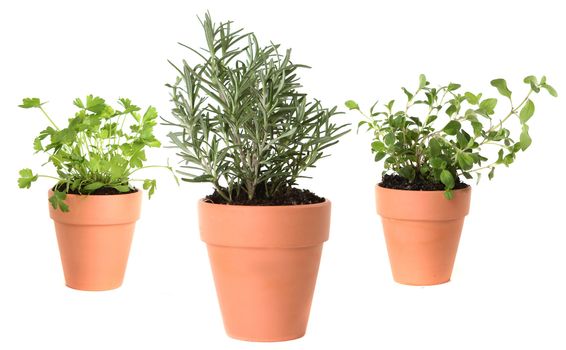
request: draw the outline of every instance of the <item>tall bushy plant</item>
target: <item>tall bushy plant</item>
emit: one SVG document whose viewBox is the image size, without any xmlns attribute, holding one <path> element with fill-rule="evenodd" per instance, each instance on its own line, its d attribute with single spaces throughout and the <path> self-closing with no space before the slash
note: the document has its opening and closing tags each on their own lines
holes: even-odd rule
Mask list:
<svg viewBox="0 0 566 350">
<path fill-rule="evenodd" d="M 376 108 L 377 103 L 372 106 L 368 114 L 362 113 L 357 102 L 348 100 L 345 105 L 350 109 L 360 111 L 365 117 L 358 126 L 365 126 L 373 133 L 374 139 L 371 145 L 376 161 L 384 160 L 384 173 L 392 172 L 411 182 L 418 181 L 444 184 L 446 198 L 452 198 L 452 191 L 459 175 L 471 180 L 475 174 L 478 182 L 483 172 L 486 171 L 490 180 L 494 175 L 495 167 L 499 165 L 509 166 L 515 159 L 517 153 L 524 151 L 531 145 L 528 122 L 536 110 L 531 96 L 545 89 L 552 96 L 557 97 L 555 89 L 548 84 L 545 75 L 539 79 L 533 76 L 527 76 L 523 81 L 529 86 L 524 98 L 516 100 L 504 79 L 493 79 L 490 84 L 508 101 L 508 111 L 500 115 L 496 114 L 497 98 L 485 97 L 482 93 L 460 92 L 460 84 L 452 83 L 437 87 L 432 87 L 424 75 L 420 75 L 418 89 L 411 91 L 401 88 L 408 100 L 401 108 L 395 109 L 395 100 L 390 100 L 381 111 Z M 514 137 L 507 124 L 514 119 L 520 124 L 520 134 Z M 489 160 L 488 146 L 497 150 L 495 159 Z"/>
<path fill-rule="evenodd" d="M 337 125 L 331 121 L 337 113 L 336 107 L 326 108 L 317 100 L 310 100 L 300 90 L 298 71 L 306 66 L 291 62 L 291 50 L 280 53 L 280 46 L 273 44 L 261 47 L 254 33 L 244 33 L 242 29 L 233 29 L 231 22 L 214 24 L 207 13 L 202 24 L 205 33 L 206 47 L 200 50 L 181 44 L 192 52 L 199 63 L 190 63 L 184 60 L 181 65 L 173 65 L 179 74 L 175 84 L 169 85 L 174 106 L 172 113 L 175 119 L 167 123 L 179 128 L 169 135 L 183 161 L 183 180 L 191 182 L 210 182 L 226 202 L 232 202 L 235 196 L 245 195 L 250 200 L 256 196 L 259 188 L 265 196 L 270 197 L 294 185 L 306 169 L 313 167 L 318 160 L 326 156 L 325 149 L 337 143 L 339 138 L 347 132 L 346 125 Z"/>
</svg>

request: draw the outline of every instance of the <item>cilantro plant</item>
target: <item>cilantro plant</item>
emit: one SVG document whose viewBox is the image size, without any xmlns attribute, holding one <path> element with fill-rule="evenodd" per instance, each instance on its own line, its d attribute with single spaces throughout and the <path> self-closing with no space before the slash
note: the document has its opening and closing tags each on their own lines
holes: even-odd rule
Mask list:
<svg viewBox="0 0 566 350">
<path fill-rule="evenodd" d="M 42 177 L 57 180 L 53 194 L 49 199 L 52 206 L 65 212 L 69 210 L 65 201 L 67 193 L 72 193 L 89 195 L 97 192 L 112 193 L 126 193 L 136 190 L 130 182 L 141 181 L 150 198 L 156 189 L 156 179 L 131 179 L 132 175 L 142 169 L 156 167 L 166 168 L 172 171 L 171 167 L 158 165 L 144 166 L 146 147 L 160 147 L 160 143 L 153 134 L 153 129 L 156 124 L 157 112 L 155 108 L 150 106 L 143 114 L 139 113 L 140 109 L 127 98 L 118 99 L 119 109 L 114 109 L 101 98 L 88 95 L 85 100 L 75 99 L 74 104 L 79 110 L 74 117 L 68 120 L 68 126 L 60 128 L 46 112 L 39 98 L 24 98 L 21 108 L 38 108 L 51 124 L 35 138 L 33 145 L 35 151 L 47 154 L 48 158 L 47 163 L 51 163 L 56 169 L 57 176 L 37 174 L 30 169 L 24 169 L 19 172 L 18 184 L 20 188 L 30 188 L 31 183 Z"/>
<path fill-rule="evenodd" d="M 531 98 L 533 93 L 539 93 L 543 88 L 552 96 L 557 97 L 555 89 L 548 84 L 544 76 L 539 79 L 533 76 L 526 77 L 524 81 L 528 86 L 528 91 L 525 96 L 517 102 L 504 79 L 495 79 L 490 82 L 506 100 L 508 107 L 507 112 L 500 115 L 495 110 L 498 103 L 497 98 L 485 98 L 482 93 L 460 92 L 460 85 L 453 83 L 439 87 L 432 87 L 424 75 L 420 75 L 418 88 L 412 92 L 403 87 L 402 89 L 408 99 L 402 108 L 396 109 L 394 100 L 388 102 L 383 110 L 376 110 L 377 103 L 372 106 L 368 114 L 362 113 L 365 119 L 359 123 L 359 127 L 366 126 L 373 132 L 374 139 L 371 145 L 376 161 L 384 160 L 384 173 L 392 172 L 411 182 L 418 180 L 433 183 L 443 183 L 445 190 L 445 197 L 451 199 L 457 177 L 461 176 L 471 180 L 475 173 L 478 183 L 483 172 L 487 172 L 490 180 L 494 175 L 495 167 L 499 165 L 509 166 L 515 159 L 517 153 L 526 150 L 531 144 L 528 122 L 535 112 L 535 106 Z M 512 137 L 512 131 L 506 126 L 514 120 L 520 124 L 520 135 Z M 351 110 L 360 110 L 359 105 L 350 99 L 345 105 Z M 497 158 L 488 159 L 491 154 L 497 154 Z M 498 150 L 490 154 L 488 147 Z"/>
<path fill-rule="evenodd" d="M 183 162 L 183 180 L 191 182 L 209 182 L 228 204 L 241 194 L 249 199 L 257 198 L 258 189 L 269 198 L 294 185 L 306 169 L 313 167 L 318 160 L 326 156 L 324 150 L 338 142 L 338 138 L 346 133 L 346 125 L 336 125 L 331 119 L 338 114 L 336 107 L 326 108 L 317 100 L 309 100 L 306 94 L 300 91 L 298 71 L 306 66 L 291 62 L 291 49 L 280 54 L 279 45 L 271 44 L 261 47 L 254 33 L 244 33 L 242 29 L 233 30 L 231 21 L 217 24 L 213 22 L 208 13 L 202 22 L 207 47 L 200 50 L 181 44 L 194 54 L 192 65 L 185 61 L 179 66 L 172 64 L 180 75 L 175 84 L 169 85 L 174 106 L 172 113 L 175 119 L 167 124 L 177 127 L 178 131 L 170 133 L 169 137 L 178 149 Z"/>
</svg>

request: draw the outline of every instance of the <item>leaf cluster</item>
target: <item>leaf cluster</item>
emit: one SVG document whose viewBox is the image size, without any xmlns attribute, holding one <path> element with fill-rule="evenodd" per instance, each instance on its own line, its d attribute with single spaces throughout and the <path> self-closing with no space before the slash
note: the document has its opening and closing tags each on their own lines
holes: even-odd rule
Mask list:
<svg viewBox="0 0 566 350">
<path fill-rule="evenodd" d="M 242 29 L 233 30 L 231 22 L 216 24 L 207 13 L 202 22 L 207 46 L 198 50 L 182 44 L 195 56 L 197 63 L 190 64 L 184 59 L 181 65 L 172 64 L 179 75 L 175 84 L 170 84 L 174 119 L 165 123 L 178 128 L 168 136 L 178 149 L 183 165 L 183 181 L 212 183 L 218 193 L 231 203 L 233 194 L 245 193 L 249 199 L 253 199 L 259 185 L 268 197 L 287 187 L 295 185 L 298 178 L 305 177 L 301 174 L 326 155 L 325 149 L 337 143 L 339 138 L 347 132 L 346 125 L 336 125 L 331 118 L 338 114 L 336 107 L 325 109 L 318 100 L 309 100 L 306 95 L 298 90 L 301 86 L 297 70 L 308 67 L 291 62 L 291 50 L 279 53 L 279 45 L 273 44 L 261 47 L 254 33 L 244 33 Z"/>
<path fill-rule="evenodd" d="M 490 180 L 494 175 L 495 167 L 499 165 L 509 166 L 516 159 L 516 154 L 527 149 L 532 144 L 528 123 L 536 109 L 531 95 L 545 89 L 552 96 L 557 97 L 555 89 L 547 83 L 545 75 L 539 79 L 530 75 L 523 80 L 529 89 L 524 98 L 516 102 L 504 79 L 493 79 L 490 84 L 507 100 L 509 106 L 507 112 L 501 115 L 496 114 L 497 98 L 485 97 L 482 93 L 462 92 L 460 84 L 452 83 L 439 87 L 432 87 L 424 75 L 420 75 L 418 89 L 411 91 L 402 87 L 407 103 L 401 108 L 395 108 L 395 100 L 390 100 L 380 111 L 376 108 L 377 102 L 371 108 L 368 114 L 361 112 L 358 104 L 350 99 L 345 105 L 351 110 L 358 110 L 366 117 L 359 123 L 359 127 L 366 126 L 373 134 L 374 138 L 371 145 L 376 161 L 384 161 L 384 173 L 390 171 L 414 182 L 416 178 L 434 183 L 442 183 L 445 188 L 445 196 L 451 200 L 456 180 L 460 175 L 471 180 L 475 174 L 478 182 L 483 172 L 487 172 Z M 520 128 L 519 136 L 513 135 L 507 124 L 514 119 L 519 122 Z M 497 158 L 490 160 L 488 146 L 496 150 Z"/>
<path fill-rule="evenodd" d="M 90 95 L 83 100 L 77 97 L 73 103 L 78 109 L 74 116 L 68 120 L 68 126 L 60 129 L 46 112 L 39 98 L 24 98 L 20 108 L 38 108 L 51 124 L 34 139 L 33 146 L 36 153 L 42 152 L 48 156 L 46 164 L 51 163 L 56 169 L 57 176 L 40 175 L 27 168 L 20 171 L 19 188 L 29 188 L 40 176 L 58 180 L 53 196 L 49 200 L 55 209 L 59 208 L 63 211 L 69 211 L 64 201 L 68 192 L 88 195 L 102 188 L 111 188 L 120 193 L 126 193 L 134 190 L 130 181 L 141 181 L 151 197 L 156 187 L 156 181 L 151 179 L 131 179 L 132 174 L 143 168 L 146 160 L 145 148 L 150 147 L 160 147 L 161 143 L 156 138 L 153 131 L 157 117 L 156 108 L 149 106 L 142 115 L 140 108 L 125 97 L 118 100 L 119 108 L 114 109 L 101 98 Z"/>
</svg>

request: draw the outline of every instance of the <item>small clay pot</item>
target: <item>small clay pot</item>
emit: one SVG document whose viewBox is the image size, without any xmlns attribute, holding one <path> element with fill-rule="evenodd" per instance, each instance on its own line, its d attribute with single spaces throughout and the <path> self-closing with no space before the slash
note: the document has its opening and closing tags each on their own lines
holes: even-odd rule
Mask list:
<svg viewBox="0 0 566 350">
<path fill-rule="evenodd" d="M 114 289 L 121 286 L 125 272 L 135 225 L 140 215 L 142 198 L 142 191 L 132 193 L 112 195 L 93 195 L 85 196 L 68 194 L 65 202 L 69 207 L 69 213 L 54 209 L 49 205 L 50 217 L 54 220 L 57 237 L 67 287 L 82 290 L 98 291 Z M 49 191 L 49 197 L 53 192 Z"/>
<path fill-rule="evenodd" d="M 450 280 L 465 216 L 468 214 L 471 195 L 471 186 L 463 189 L 453 190 L 453 199 L 449 200 L 445 198 L 442 191 L 418 191 L 400 190 L 385 188 L 378 185 L 376 189 L 376 200 L 377 212 L 381 216 L 393 277 L 397 283 L 412 285 L 432 285 L 444 283 Z"/>
</svg>

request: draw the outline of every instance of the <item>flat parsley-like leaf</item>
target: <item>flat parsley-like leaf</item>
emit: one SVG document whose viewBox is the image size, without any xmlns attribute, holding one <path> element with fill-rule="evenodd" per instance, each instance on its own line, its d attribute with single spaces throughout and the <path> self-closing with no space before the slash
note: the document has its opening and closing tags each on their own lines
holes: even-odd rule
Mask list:
<svg viewBox="0 0 566 350">
<path fill-rule="evenodd" d="M 38 179 L 38 175 L 34 175 L 31 169 L 27 168 L 19 171 L 20 176 L 18 180 L 18 184 L 20 188 L 30 188 L 32 182 L 36 181 Z"/>
<path fill-rule="evenodd" d="M 63 202 L 66 198 L 66 193 L 59 191 L 55 191 L 51 197 L 50 196 L 49 201 L 54 209 L 60 208 L 59 209 L 63 212 L 67 212 L 70 210 L 69 209 L 68 205 Z"/>
<path fill-rule="evenodd" d="M 24 108 L 37 108 L 41 106 L 42 104 L 39 98 L 25 98 L 24 97 L 23 102 L 19 107 Z"/>
<path fill-rule="evenodd" d="M 153 179 L 153 180 L 146 179 L 143 184 L 143 189 L 145 190 L 149 190 L 148 194 L 150 199 L 153 194 L 154 194 L 156 187 L 156 180 Z"/>
</svg>

